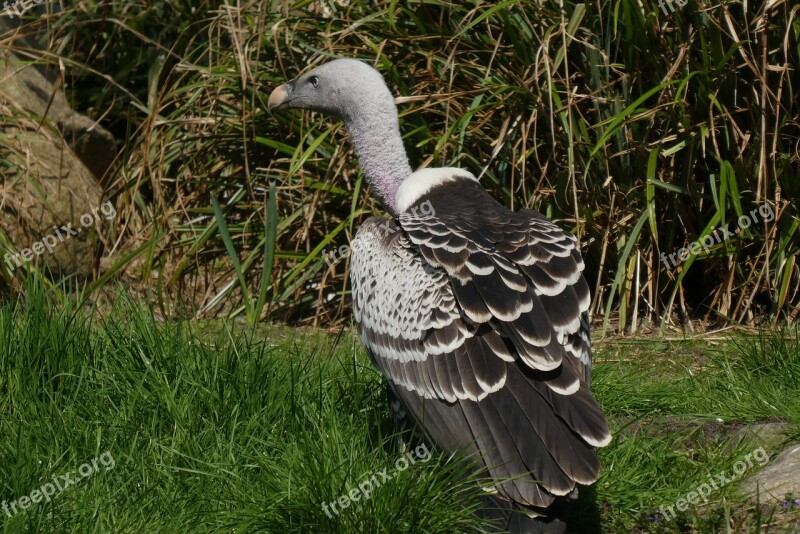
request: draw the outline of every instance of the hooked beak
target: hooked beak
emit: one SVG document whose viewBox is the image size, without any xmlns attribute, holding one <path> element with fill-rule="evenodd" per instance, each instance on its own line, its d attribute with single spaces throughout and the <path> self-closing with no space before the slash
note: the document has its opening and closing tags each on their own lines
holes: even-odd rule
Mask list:
<svg viewBox="0 0 800 534">
<path fill-rule="evenodd" d="M 290 84 L 282 84 L 273 90 L 268 99 L 268 113 L 272 115 L 273 110 L 279 110 L 285 108 L 291 100 L 290 96 L 292 88 Z"/>
</svg>

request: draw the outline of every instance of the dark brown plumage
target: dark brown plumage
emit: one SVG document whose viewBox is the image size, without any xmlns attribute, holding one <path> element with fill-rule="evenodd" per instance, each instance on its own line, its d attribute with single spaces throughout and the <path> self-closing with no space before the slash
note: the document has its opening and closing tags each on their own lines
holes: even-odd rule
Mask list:
<svg viewBox="0 0 800 534">
<path fill-rule="evenodd" d="M 537 213 L 525 210 L 514 214 L 492 199 L 474 179 L 464 177 L 439 185 L 421 197 L 407 212 L 417 211 L 415 216 L 400 215 L 388 232 L 384 218 L 371 218 L 363 224 L 354 242 L 351 272 L 355 318 L 363 341 L 377 367 L 388 377 L 391 391 L 431 441 L 450 453 L 463 449 L 497 481 L 500 496 L 525 506 L 546 507 L 557 497 L 570 493 L 577 483 L 590 484 L 596 480 L 600 464 L 592 447 L 605 445 L 610 438 L 606 420 L 589 391 L 590 355 L 588 321 L 589 289 L 582 275 L 583 263 L 574 238 Z M 427 211 L 418 209 L 427 202 Z"/>
</svg>

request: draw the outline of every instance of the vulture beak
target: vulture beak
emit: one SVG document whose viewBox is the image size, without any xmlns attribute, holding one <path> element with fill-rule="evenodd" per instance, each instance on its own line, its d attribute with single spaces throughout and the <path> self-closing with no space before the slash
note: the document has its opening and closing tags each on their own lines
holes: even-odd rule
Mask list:
<svg viewBox="0 0 800 534">
<path fill-rule="evenodd" d="M 283 84 L 274 89 L 270 95 L 268 101 L 268 112 L 271 116 L 274 108 L 279 110 L 285 107 L 291 101 L 290 96 L 292 88 L 290 84 Z"/>
</svg>

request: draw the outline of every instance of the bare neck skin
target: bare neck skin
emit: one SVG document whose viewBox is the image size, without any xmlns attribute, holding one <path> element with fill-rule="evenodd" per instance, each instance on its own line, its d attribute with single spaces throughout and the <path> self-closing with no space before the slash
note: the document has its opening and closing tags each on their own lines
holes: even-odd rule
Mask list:
<svg viewBox="0 0 800 534">
<path fill-rule="evenodd" d="M 398 215 L 396 199 L 396 194 L 401 182 L 412 173 L 401 137 L 396 106 L 388 90 L 384 86 L 383 91 L 370 92 L 369 98 L 362 100 L 358 109 L 351 109 L 344 115 L 344 121 L 355 146 L 361 168 L 373 189 L 386 208 L 394 215 Z"/>
</svg>

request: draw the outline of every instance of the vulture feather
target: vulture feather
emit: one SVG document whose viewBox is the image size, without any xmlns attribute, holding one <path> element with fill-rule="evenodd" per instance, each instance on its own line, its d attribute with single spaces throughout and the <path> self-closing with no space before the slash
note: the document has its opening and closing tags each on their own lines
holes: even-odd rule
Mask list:
<svg viewBox="0 0 800 534">
<path fill-rule="evenodd" d="M 362 171 L 392 218 L 372 217 L 363 222 L 352 244 L 350 272 L 354 318 L 362 341 L 374 363 L 387 379 L 393 415 L 400 426 L 422 428 L 426 439 L 448 454 L 464 450 L 486 477 L 493 504 L 509 513 L 500 514 L 508 531 L 541 532 L 555 530 L 550 513 L 562 501 L 576 496 L 576 485 L 596 482 L 600 465 L 594 448 L 607 445 L 611 438 L 606 419 L 590 391 L 589 288 L 583 276 L 584 265 L 576 238 L 533 210 L 512 212 L 492 198 L 469 171 L 457 168 L 427 168 L 412 172 L 402 141 L 395 102 L 381 75 L 366 63 L 348 58 L 328 62 L 275 89 L 268 100 L 269 111 L 297 108 L 319 111 L 343 120 L 354 143 Z M 521 518 L 510 511 L 523 511 Z"/>
</svg>

